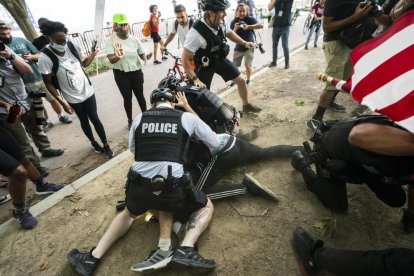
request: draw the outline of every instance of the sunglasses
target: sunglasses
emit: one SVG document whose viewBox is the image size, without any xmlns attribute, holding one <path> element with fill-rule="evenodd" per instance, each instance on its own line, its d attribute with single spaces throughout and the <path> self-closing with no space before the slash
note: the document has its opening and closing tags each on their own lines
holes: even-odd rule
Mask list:
<svg viewBox="0 0 414 276">
<path fill-rule="evenodd" d="M 128 26 L 128 23 L 122 23 L 124 24 L 119 24 L 119 26 L 124 27 Z"/>
</svg>

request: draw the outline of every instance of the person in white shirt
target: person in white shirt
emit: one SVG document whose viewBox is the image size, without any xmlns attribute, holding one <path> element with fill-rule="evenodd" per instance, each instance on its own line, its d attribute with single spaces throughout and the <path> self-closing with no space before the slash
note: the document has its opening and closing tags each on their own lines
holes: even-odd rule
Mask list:
<svg viewBox="0 0 414 276">
<path fill-rule="evenodd" d="M 172 30 L 161 49 L 163 51 L 167 50 L 167 47 L 170 42 L 175 38 L 176 34 L 178 34 L 179 39 L 179 43 L 183 44 L 184 46 L 185 38 L 192 25 L 193 21 L 193 19 L 188 17 L 185 7 L 182 5 L 176 5 L 174 9 L 175 14 L 176 18 L 173 29 Z"/>
<path fill-rule="evenodd" d="M 66 112 L 70 114 L 76 113 L 80 121 L 82 130 L 90 141 L 91 145 L 96 152 L 104 153 L 107 158 L 113 157 L 114 153 L 109 146 L 104 128 L 98 116 L 96 101 L 92 84 L 84 71 L 82 67 L 86 67 L 90 65 L 97 53 L 96 48 L 93 46 L 90 55 L 84 58 L 79 47 L 68 40 L 66 36 L 68 31 L 64 24 L 60 22 L 48 21 L 42 27 L 42 33 L 49 37 L 50 44 L 42 49 L 38 64 L 40 70 L 46 87 L 49 91 L 60 103 Z M 89 121 L 93 124 L 97 133 L 103 144 L 102 148 L 95 139 L 90 126 Z M 66 102 L 60 98 L 57 89 L 58 87 Z"/>
</svg>

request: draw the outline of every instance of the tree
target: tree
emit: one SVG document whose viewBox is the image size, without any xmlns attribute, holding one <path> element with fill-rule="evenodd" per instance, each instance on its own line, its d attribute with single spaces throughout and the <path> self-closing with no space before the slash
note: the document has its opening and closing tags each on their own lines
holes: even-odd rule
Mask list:
<svg viewBox="0 0 414 276">
<path fill-rule="evenodd" d="M 19 26 L 26 38 L 30 41 L 31 41 L 38 37 L 38 35 L 36 31 L 32 25 L 29 19 L 27 11 L 26 6 L 25 0 L 0 0 L 0 4 L 2 4 L 11 15 Z"/>
</svg>

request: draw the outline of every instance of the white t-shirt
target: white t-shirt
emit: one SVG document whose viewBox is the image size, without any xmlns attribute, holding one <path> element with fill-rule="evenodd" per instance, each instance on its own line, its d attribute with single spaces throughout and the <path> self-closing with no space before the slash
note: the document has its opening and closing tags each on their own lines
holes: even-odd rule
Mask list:
<svg viewBox="0 0 414 276">
<path fill-rule="evenodd" d="M 200 118 L 193 114 L 185 111 L 181 118 L 182 126 L 190 136 L 194 136 L 206 145 L 209 149 L 218 148 L 222 145 L 222 141 L 211 128 L 200 119 Z M 160 175 L 164 177 L 168 177 L 168 166 L 172 165 L 172 175 L 177 178 L 182 176 L 184 172 L 183 165 L 175 162 L 159 161 L 139 161 L 141 162 L 134 161 L 132 167 L 135 172 L 139 173 L 142 177 L 151 178 L 157 175 Z M 129 133 L 129 148 L 132 153 L 135 154 L 135 132 L 141 121 L 142 113 L 135 118 Z M 168 104 L 163 104 L 165 103 L 159 105 L 159 107 L 172 107 Z"/>
<path fill-rule="evenodd" d="M 207 46 L 207 42 L 195 28 L 191 28 L 188 32 L 186 36 L 184 44 L 184 48 L 185 48 L 194 54 L 199 48 L 206 49 Z M 216 36 L 218 32 L 219 31 L 212 28 L 205 22 L 205 21 L 203 17 L 201 20 Z M 223 32 L 226 32 L 226 28 L 224 24 L 220 27 L 223 28 Z"/>
<path fill-rule="evenodd" d="M 88 79 L 83 71 L 80 63 L 76 57 L 71 52 L 68 47 L 62 57 L 55 54 L 59 61 L 59 67 L 56 75 L 59 82 L 60 91 L 68 103 L 79 103 L 83 102 L 94 94 L 94 89 L 92 85 L 90 85 Z M 47 75 L 52 73 L 53 62 L 47 55 L 42 52 L 41 53 L 38 64 L 40 70 L 42 74 Z M 84 60 L 84 58 L 79 47 L 75 44 L 74 44 L 82 61 Z M 47 47 L 52 51 L 49 44 Z"/>
<path fill-rule="evenodd" d="M 175 25 L 172 31 L 173 34 L 178 33 L 179 39 L 181 44 L 184 45 L 186 38 L 188 31 L 189 33 L 190 25 L 190 20 L 188 17 L 187 25 L 183 27 L 180 23 L 179 25 L 178 23 L 177 30 L 175 30 Z"/>
</svg>

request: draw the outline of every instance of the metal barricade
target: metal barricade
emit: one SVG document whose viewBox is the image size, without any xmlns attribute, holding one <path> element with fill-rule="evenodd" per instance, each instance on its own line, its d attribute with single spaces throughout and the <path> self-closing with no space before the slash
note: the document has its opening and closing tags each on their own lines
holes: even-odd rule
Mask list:
<svg viewBox="0 0 414 276">
<path fill-rule="evenodd" d="M 85 55 L 89 55 L 90 53 L 90 48 L 86 43 L 83 37 L 80 33 L 72 33 L 67 35 L 69 39 L 70 40 L 76 44 L 81 48 L 83 54 Z"/>
<path fill-rule="evenodd" d="M 131 31 L 133 35 L 137 37 L 142 41 L 146 41 L 148 38 L 144 37 L 144 35 L 142 33 L 142 29 L 146 21 L 141 22 L 133 23 L 131 26 Z"/>
</svg>

